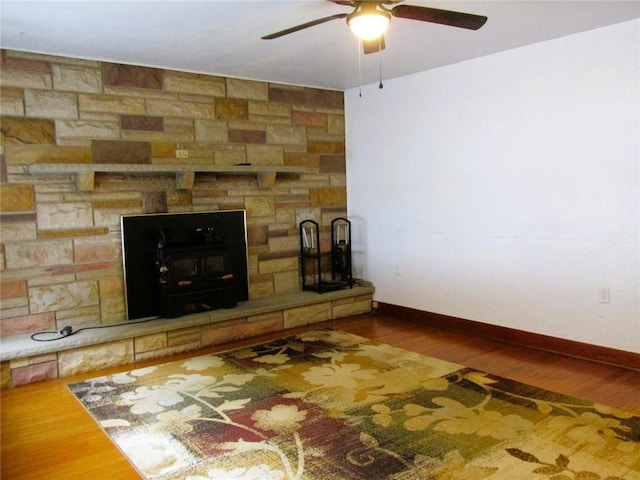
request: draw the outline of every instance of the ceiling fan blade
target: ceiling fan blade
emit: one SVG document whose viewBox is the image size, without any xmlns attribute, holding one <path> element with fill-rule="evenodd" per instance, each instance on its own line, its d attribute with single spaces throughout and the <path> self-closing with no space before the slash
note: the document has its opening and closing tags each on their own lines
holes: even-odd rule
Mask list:
<svg viewBox="0 0 640 480">
<path fill-rule="evenodd" d="M 473 30 L 481 28 L 487 22 L 487 17 L 483 16 L 459 12 L 423 7 L 407 5 L 399 5 L 391 9 L 391 14 L 395 17 L 415 20 L 440 24 Z"/>
<path fill-rule="evenodd" d="M 367 40 L 363 40 L 363 46 L 364 54 L 368 54 L 375 53 L 379 52 L 385 49 L 385 39 L 383 34 L 378 38 Z"/>
<path fill-rule="evenodd" d="M 299 25 L 290 28 L 271 34 L 261 37 L 262 39 L 267 40 L 273 39 L 308 28 L 337 19 L 346 18 L 348 14 L 344 13 L 341 13 L 322 18 Z"/>
</svg>

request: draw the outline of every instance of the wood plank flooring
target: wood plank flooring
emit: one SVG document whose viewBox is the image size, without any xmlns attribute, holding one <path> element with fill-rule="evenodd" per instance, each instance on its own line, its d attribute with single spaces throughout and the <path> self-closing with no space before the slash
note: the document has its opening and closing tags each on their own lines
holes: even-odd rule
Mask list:
<svg viewBox="0 0 640 480">
<path fill-rule="evenodd" d="M 66 388 L 67 383 L 148 365 L 193 356 L 195 352 L 188 353 L 58 380 L 29 385 L 3 391 L 1 397 L 0 477 L 5 480 L 16 479 L 56 480 L 91 479 L 136 479 L 140 477 L 123 456 Z M 457 332 L 453 332 L 383 315 L 378 313 L 337 320 L 289 331 L 285 334 L 329 326 L 403 348 L 455 362 L 536 386 L 620 408 L 640 415 L 640 372 L 520 347 Z M 213 352 L 257 343 L 284 335 L 277 333 L 196 352 Z"/>
</svg>

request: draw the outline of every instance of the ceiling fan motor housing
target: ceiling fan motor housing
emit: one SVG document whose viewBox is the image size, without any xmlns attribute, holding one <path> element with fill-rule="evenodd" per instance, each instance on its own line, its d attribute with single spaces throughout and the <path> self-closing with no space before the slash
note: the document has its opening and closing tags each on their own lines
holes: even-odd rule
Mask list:
<svg viewBox="0 0 640 480">
<path fill-rule="evenodd" d="M 372 40 L 380 37 L 386 31 L 391 20 L 391 14 L 386 11 L 377 8 L 378 3 L 374 2 L 358 2 L 356 10 L 347 16 L 347 23 L 356 36 L 364 40 Z"/>
</svg>

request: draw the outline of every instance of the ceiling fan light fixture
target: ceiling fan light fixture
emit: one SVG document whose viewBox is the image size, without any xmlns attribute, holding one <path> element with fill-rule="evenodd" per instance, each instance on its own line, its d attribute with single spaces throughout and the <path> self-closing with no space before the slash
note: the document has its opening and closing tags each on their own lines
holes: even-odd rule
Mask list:
<svg viewBox="0 0 640 480">
<path fill-rule="evenodd" d="M 362 40 L 371 40 L 380 37 L 387 29 L 391 19 L 391 15 L 386 12 L 378 10 L 372 11 L 361 10 L 349 15 L 347 19 L 347 23 L 355 35 Z"/>
</svg>

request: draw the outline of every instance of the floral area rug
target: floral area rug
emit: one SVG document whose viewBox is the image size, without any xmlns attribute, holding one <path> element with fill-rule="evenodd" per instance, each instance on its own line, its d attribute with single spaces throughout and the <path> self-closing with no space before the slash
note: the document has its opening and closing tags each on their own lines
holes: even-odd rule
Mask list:
<svg viewBox="0 0 640 480">
<path fill-rule="evenodd" d="M 640 480 L 640 417 L 611 408 L 540 389 L 335 330 L 319 330 L 247 348 L 149 367 L 69 385 L 70 389 L 145 479 L 226 480 L 314 480 L 359 479 L 421 480 L 536 479 L 559 480 Z"/>
</svg>

